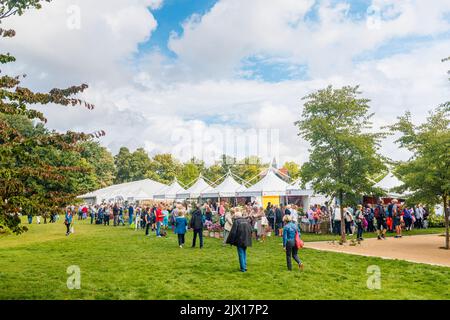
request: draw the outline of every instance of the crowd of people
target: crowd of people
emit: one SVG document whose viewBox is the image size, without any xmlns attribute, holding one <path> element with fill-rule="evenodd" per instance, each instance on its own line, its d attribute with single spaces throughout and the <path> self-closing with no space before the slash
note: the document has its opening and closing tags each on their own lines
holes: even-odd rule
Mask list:
<svg viewBox="0 0 450 320">
<path fill-rule="evenodd" d="M 199 205 L 195 203 L 188 204 L 176 203 L 155 202 L 149 205 L 122 204 L 118 203 L 111 204 L 72 206 L 67 207 L 65 216 L 66 232 L 67 237 L 73 232 L 73 225 L 75 217 L 79 220 L 85 220 L 90 219 L 90 223 L 107 226 L 111 225 L 118 226 L 127 224 L 134 229 L 143 231 L 146 236 L 150 236 L 150 232 L 155 233 L 156 237 L 166 237 L 170 229 L 178 238 L 178 246 L 182 249 L 185 245 L 185 235 L 189 229 L 193 231 L 192 247 L 196 248 L 198 242 L 199 248 L 204 248 L 204 237 L 203 232 L 208 225 L 217 224 L 222 228 L 224 237 L 223 246 L 232 245 L 237 247 L 241 272 L 247 272 L 247 247 L 252 246 L 252 238 L 262 242 L 266 240 L 267 233 L 275 231 L 275 236 L 281 237 L 286 253 L 287 269 L 292 270 L 291 256 L 303 270 L 303 265 L 298 257 L 298 248 L 294 242 L 296 234 L 300 238 L 300 233 L 298 207 L 293 205 L 283 207 L 269 204 L 265 210 L 255 202 L 250 202 L 242 206 L 233 207 L 224 202 L 217 203 L 209 202 Z"/>
<path fill-rule="evenodd" d="M 70 206 L 66 208 L 65 220 L 67 237 L 73 232 L 73 225 L 75 216 L 79 220 L 90 219 L 90 224 L 121 226 L 128 225 L 135 230 L 142 230 L 146 237 L 153 233 L 158 237 L 166 237 L 170 229 L 178 238 L 178 246 L 182 249 L 185 245 L 185 235 L 189 229 L 193 231 L 192 247 L 204 247 L 203 231 L 212 225 L 219 225 L 223 231 L 223 245 L 233 245 L 237 248 L 241 272 L 247 272 L 247 247 L 252 246 L 252 239 L 264 242 L 269 233 L 281 238 L 283 246 L 286 252 L 286 262 L 288 270 L 292 270 L 292 258 L 302 270 L 303 264 L 298 256 L 298 251 L 301 247 L 299 239 L 301 232 L 319 233 L 324 229 L 320 226 L 326 222 L 332 232 L 336 234 L 341 234 L 341 209 L 339 205 L 329 206 L 327 202 L 323 205 L 312 205 L 306 211 L 302 206 L 269 204 L 264 208 L 256 202 L 250 202 L 240 206 L 233 206 L 223 201 L 219 203 L 209 201 L 201 205 L 194 203 L 179 203 L 153 202 L 147 205 L 141 205 L 121 203 L 94 205 Z M 402 238 L 402 229 L 423 228 L 428 214 L 427 210 L 420 204 L 414 207 L 409 207 L 395 199 L 387 205 L 381 202 L 373 206 L 369 204 L 343 208 L 345 233 L 349 235 L 356 233 L 358 240 L 363 240 L 363 232 L 377 232 L 378 239 L 386 239 L 386 232 L 396 232 L 395 238 Z M 52 215 L 50 223 L 56 221 L 56 215 Z"/>
<path fill-rule="evenodd" d="M 386 239 L 386 232 L 396 232 L 395 238 L 402 238 L 402 230 L 410 231 L 414 228 L 421 229 L 426 227 L 426 221 L 429 214 L 425 207 L 421 204 L 410 207 L 406 206 L 405 203 L 400 203 L 397 199 L 393 199 L 387 204 L 380 201 L 375 205 L 368 204 L 364 206 L 359 204 L 356 208 L 348 207 L 343 206 L 345 233 L 352 236 L 356 231 L 358 240 L 363 240 L 363 232 L 373 232 L 377 231 L 377 236 L 379 240 Z M 333 211 L 333 217 L 331 221 L 333 233 L 337 234 L 341 234 L 341 210 L 340 206 L 336 206 Z"/>
</svg>

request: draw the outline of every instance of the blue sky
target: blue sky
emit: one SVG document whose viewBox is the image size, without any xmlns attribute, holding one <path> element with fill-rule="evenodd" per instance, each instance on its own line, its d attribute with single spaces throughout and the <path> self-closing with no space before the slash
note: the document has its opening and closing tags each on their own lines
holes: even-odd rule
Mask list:
<svg viewBox="0 0 450 320">
<path fill-rule="evenodd" d="M 157 28 L 153 32 L 149 41 L 139 44 L 139 51 L 137 57 L 144 56 L 153 51 L 159 52 L 170 61 L 177 61 L 177 55 L 168 48 L 169 37 L 174 33 L 179 36 L 183 36 L 182 24 L 190 17 L 195 14 L 202 16 L 214 7 L 218 0 L 164 0 L 162 6 L 158 9 L 151 11 L 158 24 Z M 254 55 L 243 58 L 236 71 L 236 77 L 249 80 L 256 80 L 274 83 L 289 80 L 310 80 L 308 64 L 293 64 L 280 58 L 260 55 Z M 373 49 L 363 52 L 352 60 L 357 63 L 375 59 L 381 59 L 394 54 L 406 53 L 429 42 L 450 39 L 450 32 L 431 36 L 420 36 L 414 35 L 391 39 Z M 330 0 L 331 5 L 349 4 L 350 6 L 345 18 L 354 21 L 364 21 L 368 15 L 374 14 L 371 0 Z M 321 0 L 316 0 L 315 4 L 306 14 L 303 22 L 310 24 L 320 23 L 318 19 L 318 8 L 325 2 Z M 450 21 L 450 14 L 445 15 Z M 381 19 L 385 20 L 384 16 L 380 15 Z"/>
<path fill-rule="evenodd" d="M 167 58 L 173 60 L 177 60 L 177 55 L 168 48 L 168 42 L 171 34 L 174 33 L 180 36 L 184 35 L 182 25 L 184 21 L 195 14 L 203 15 L 213 8 L 219 0 L 165 0 L 162 7 L 151 12 L 158 23 L 156 30 L 152 33 L 151 38 L 146 42 L 139 45 L 139 57 L 153 51 L 157 51 L 163 54 Z M 310 79 L 308 75 L 308 67 L 306 64 L 294 65 L 287 62 L 275 62 L 265 57 L 251 56 L 242 60 L 238 76 L 244 79 L 252 79 L 269 82 L 278 82 L 288 80 L 306 80 Z M 335 0 L 330 2 L 335 5 L 342 3 L 349 3 L 350 7 L 348 13 L 348 17 L 353 20 L 358 20 L 365 19 L 368 9 L 371 4 L 371 0 L 357 0 L 349 1 Z M 317 0 L 312 9 L 306 14 L 305 19 L 308 23 L 314 23 L 318 22 L 317 11 L 322 0 Z M 391 46 L 387 46 L 380 51 L 385 55 L 389 54 L 388 50 Z M 368 52 L 366 58 L 372 58 L 378 53 Z M 398 51 L 398 48 L 392 49 Z"/>
<path fill-rule="evenodd" d="M 145 53 L 156 48 L 165 55 L 171 58 L 176 58 L 176 55 L 168 49 L 167 45 L 171 33 L 174 32 L 181 35 L 183 31 L 181 23 L 194 14 L 198 14 L 202 15 L 212 8 L 218 0 L 165 0 L 162 7 L 151 12 L 158 23 L 158 28 L 153 32 L 149 41 L 140 45 L 140 53 Z"/>
</svg>

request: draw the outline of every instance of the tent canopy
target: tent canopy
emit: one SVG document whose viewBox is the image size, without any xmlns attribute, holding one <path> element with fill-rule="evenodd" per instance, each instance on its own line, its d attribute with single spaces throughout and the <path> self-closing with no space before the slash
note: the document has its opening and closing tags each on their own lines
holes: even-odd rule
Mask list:
<svg viewBox="0 0 450 320">
<path fill-rule="evenodd" d="M 274 168 L 270 167 L 268 170 L 266 175 L 258 182 L 246 190 L 238 189 L 237 196 L 240 197 L 275 196 L 282 196 L 286 195 L 286 191 L 289 185 L 289 184 L 279 177 L 277 175 Z"/>
<path fill-rule="evenodd" d="M 175 181 L 169 186 L 165 187 L 158 192 L 154 197 L 154 199 L 162 199 L 175 200 L 176 198 L 177 193 L 182 193 L 186 191 L 179 183 L 175 178 Z"/>
<path fill-rule="evenodd" d="M 286 194 L 289 196 L 312 196 L 314 195 L 314 191 L 309 183 L 306 185 L 306 189 L 302 187 L 302 185 L 300 179 L 287 187 Z"/>
<path fill-rule="evenodd" d="M 374 187 L 379 188 L 385 191 L 387 195 L 388 196 L 394 198 L 400 198 L 407 197 L 407 193 L 401 194 L 392 191 L 392 188 L 393 189 L 402 185 L 404 184 L 396 177 L 390 172 L 383 178 L 383 179 L 374 185 Z"/>
<path fill-rule="evenodd" d="M 197 180 L 191 187 L 184 191 L 178 192 L 176 195 L 176 199 L 180 199 L 181 200 L 199 198 L 202 192 L 209 193 L 214 192 L 214 188 L 209 185 L 204 179 L 201 175 Z"/>
<path fill-rule="evenodd" d="M 153 199 L 154 194 L 164 187 L 168 187 L 164 184 L 148 179 L 132 182 L 115 185 L 94 191 L 78 197 L 82 199 L 95 199 L 96 203 L 100 203 L 103 201 L 116 201 L 117 199 L 126 200 L 148 200 Z"/>
<path fill-rule="evenodd" d="M 245 186 L 242 185 L 237 182 L 233 177 L 231 173 L 229 173 L 223 182 L 216 187 L 211 190 L 202 192 L 201 195 L 202 198 L 209 198 L 230 197 L 234 197 L 236 196 L 236 192 L 239 190 L 245 191 L 246 190 Z"/>
<path fill-rule="evenodd" d="M 380 188 L 387 192 L 391 191 L 393 188 L 401 186 L 403 183 L 396 177 L 390 172 L 389 172 L 382 180 L 375 184 L 375 187 Z"/>
</svg>

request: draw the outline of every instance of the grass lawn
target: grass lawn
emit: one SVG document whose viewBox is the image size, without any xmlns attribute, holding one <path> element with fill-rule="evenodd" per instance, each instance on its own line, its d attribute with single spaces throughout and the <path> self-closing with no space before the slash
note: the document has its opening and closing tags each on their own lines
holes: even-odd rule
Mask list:
<svg viewBox="0 0 450 320">
<path fill-rule="evenodd" d="M 144 237 L 141 231 L 136 232 L 126 227 L 104 227 L 76 221 L 75 234 L 68 237 L 64 236 L 65 228 L 61 221 L 56 224 L 31 225 L 28 233 L 18 236 L 9 235 L 0 237 L 0 299 L 450 299 L 450 268 L 327 252 L 323 252 L 307 249 L 301 251 L 300 256 L 305 264 L 304 272 L 286 270 L 284 253 L 279 239 L 271 239 L 265 243 L 254 243 L 253 247 L 248 249 L 248 272 L 243 274 L 238 271 L 236 248 L 222 247 L 220 240 L 205 238 L 205 249 L 190 249 L 192 233 L 186 234 L 187 246 L 183 249 L 178 248 L 176 236 L 169 232 L 169 238 Z M 67 290 L 67 267 L 75 264 L 81 268 L 81 290 Z M 381 268 L 381 290 L 368 290 L 366 283 L 368 278 L 367 267 L 375 264 Z M 337 239 L 333 236 L 306 235 L 302 237 L 307 241 Z M 417 231 L 418 233 L 442 232 L 442 229 L 433 230 Z"/>
</svg>

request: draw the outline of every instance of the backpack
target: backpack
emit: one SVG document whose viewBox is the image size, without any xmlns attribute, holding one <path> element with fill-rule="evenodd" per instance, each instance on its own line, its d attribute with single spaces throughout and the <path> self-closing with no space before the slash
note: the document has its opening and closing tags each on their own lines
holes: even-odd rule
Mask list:
<svg viewBox="0 0 450 320">
<path fill-rule="evenodd" d="M 384 210 L 381 205 L 379 205 L 375 208 L 374 212 L 374 216 L 376 219 L 385 218 L 385 215 Z"/>
<path fill-rule="evenodd" d="M 363 217 L 362 224 L 363 228 L 367 228 L 368 226 L 368 222 L 365 217 L 364 219 Z"/>
<path fill-rule="evenodd" d="M 380 215 L 380 207 L 378 206 L 377 205 L 374 211 L 374 217 L 377 219 L 379 219 Z"/>
</svg>

